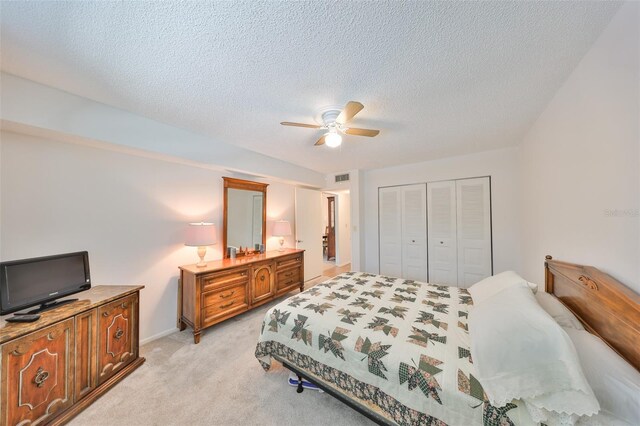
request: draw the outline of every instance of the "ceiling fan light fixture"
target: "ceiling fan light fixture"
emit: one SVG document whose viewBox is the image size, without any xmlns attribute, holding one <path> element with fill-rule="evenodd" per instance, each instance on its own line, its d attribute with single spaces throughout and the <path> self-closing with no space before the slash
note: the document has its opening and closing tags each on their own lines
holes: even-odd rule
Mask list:
<svg viewBox="0 0 640 426">
<path fill-rule="evenodd" d="M 324 138 L 324 142 L 326 143 L 328 147 L 333 148 L 339 147 L 342 142 L 342 136 L 336 133 L 328 132 Z"/>
<path fill-rule="evenodd" d="M 330 147 L 333 148 L 340 146 L 342 142 L 342 137 L 338 133 L 334 131 L 335 132 L 330 132 L 325 135 L 325 144 Z"/>
</svg>

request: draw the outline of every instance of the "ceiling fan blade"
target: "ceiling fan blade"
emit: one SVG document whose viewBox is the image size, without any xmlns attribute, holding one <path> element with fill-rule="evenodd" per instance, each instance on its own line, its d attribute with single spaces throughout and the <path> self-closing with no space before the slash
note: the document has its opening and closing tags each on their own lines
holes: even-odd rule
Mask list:
<svg viewBox="0 0 640 426">
<path fill-rule="evenodd" d="M 279 123 L 282 125 L 289 126 L 301 127 L 317 129 L 321 128 L 322 126 L 314 124 L 310 124 L 291 122 L 283 122 Z"/>
<path fill-rule="evenodd" d="M 327 135 L 323 135 L 323 137 L 322 135 L 314 145 L 316 146 L 323 145 L 325 142 L 325 136 Z"/>
<path fill-rule="evenodd" d="M 377 136 L 380 132 L 379 130 L 368 129 L 354 128 L 348 128 L 343 132 L 350 135 L 373 137 Z"/>
<path fill-rule="evenodd" d="M 359 112 L 365 107 L 359 102 L 353 101 L 349 101 L 346 105 L 342 111 L 337 118 L 336 122 L 340 124 L 344 124 L 349 121 Z"/>
</svg>

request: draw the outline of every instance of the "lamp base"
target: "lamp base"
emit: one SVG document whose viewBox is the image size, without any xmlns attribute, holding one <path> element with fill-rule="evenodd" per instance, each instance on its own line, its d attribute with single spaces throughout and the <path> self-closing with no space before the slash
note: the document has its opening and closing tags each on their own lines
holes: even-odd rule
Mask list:
<svg viewBox="0 0 640 426">
<path fill-rule="evenodd" d="M 207 250 L 206 246 L 200 246 L 202 247 L 198 247 L 198 255 L 201 261 L 196 264 L 196 267 L 201 268 L 205 267 L 207 264 L 208 263 L 204 261 L 204 258 L 206 254 L 206 250 Z"/>
<path fill-rule="evenodd" d="M 280 244 L 280 248 L 278 250 L 279 252 L 283 252 L 285 250 L 283 246 L 284 242 L 284 237 L 280 237 L 279 244 Z"/>
</svg>

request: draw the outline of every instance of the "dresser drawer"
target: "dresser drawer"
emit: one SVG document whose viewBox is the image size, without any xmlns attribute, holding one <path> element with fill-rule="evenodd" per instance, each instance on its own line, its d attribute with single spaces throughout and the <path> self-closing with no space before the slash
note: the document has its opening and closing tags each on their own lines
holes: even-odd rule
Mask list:
<svg viewBox="0 0 640 426">
<path fill-rule="evenodd" d="M 240 284 L 226 289 L 207 292 L 202 294 L 202 307 L 205 308 L 218 305 L 224 305 L 230 301 L 239 300 L 246 301 L 247 284 Z"/>
<path fill-rule="evenodd" d="M 201 278 L 202 282 L 202 293 L 237 283 L 246 283 L 249 279 L 249 268 L 243 268 L 241 269 L 235 269 L 218 273 L 209 274 L 205 275 Z"/>
<path fill-rule="evenodd" d="M 242 311 L 248 309 L 248 305 L 246 298 L 238 297 L 231 299 L 218 301 L 202 309 L 202 315 L 203 325 L 205 326 L 214 321 L 219 317 L 238 311 Z"/>
<path fill-rule="evenodd" d="M 299 267 L 297 268 L 288 269 L 277 272 L 277 289 L 279 290 L 295 285 L 299 284 L 301 280 L 301 271 Z"/>
<path fill-rule="evenodd" d="M 302 265 L 302 254 L 297 254 L 289 257 L 283 258 L 276 261 L 276 269 L 279 270 L 296 267 Z"/>
</svg>

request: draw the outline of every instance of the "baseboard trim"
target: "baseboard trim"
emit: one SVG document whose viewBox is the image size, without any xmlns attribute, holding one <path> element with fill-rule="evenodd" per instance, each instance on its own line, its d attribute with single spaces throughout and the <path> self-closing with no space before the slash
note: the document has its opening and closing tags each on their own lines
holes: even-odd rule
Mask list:
<svg viewBox="0 0 640 426">
<path fill-rule="evenodd" d="M 140 342 L 140 346 L 144 345 L 153 341 L 154 341 L 180 330 L 176 327 L 174 328 L 168 329 L 154 335 L 141 340 Z"/>
</svg>

